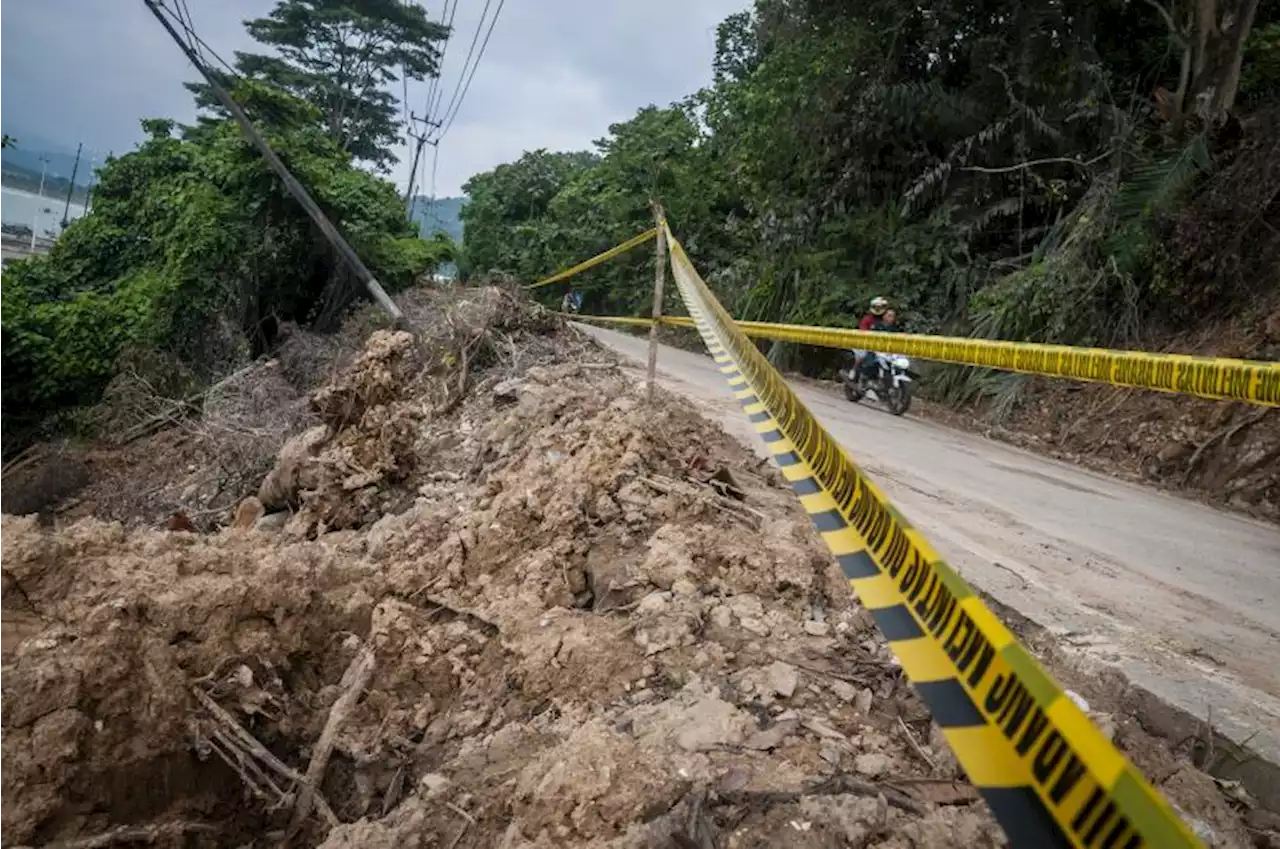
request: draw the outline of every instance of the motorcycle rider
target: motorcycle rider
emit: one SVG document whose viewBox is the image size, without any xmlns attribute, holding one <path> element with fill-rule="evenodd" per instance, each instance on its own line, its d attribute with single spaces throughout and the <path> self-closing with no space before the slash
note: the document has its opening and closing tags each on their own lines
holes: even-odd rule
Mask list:
<svg viewBox="0 0 1280 849">
<path fill-rule="evenodd" d="M 897 312 L 891 308 L 887 308 L 870 329 L 877 332 L 902 332 L 902 328 L 897 324 Z M 873 382 L 879 379 L 880 374 L 879 357 L 873 352 L 869 352 L 863 362 L 863 367 L 860 371 L 861 378 L 867 382 Z"/>
<path fill-rule="evenodd" d="M 878 296 L 872 299 L 870 305 L 870 309 L 861 319 L 859 325 L 859 330 L 867 331 L 874 329 L 874 325 L 881 319 L 889 308 L 889 303 L 886 298 Z"/>
<path fill-rule="evenodd" d="M 886 298 L 878 296 L 872 299 L 869 312 L 862 317 L 859 324 L 859 330 L 870 331 L 882 329 L 884 318 L 889 311 L 889 303 Z M 852 349 L 855 358 L 853 373 L 859 377 L 860 381 L 874 381 L 878 375 L 878 365 L 875 357 L 864 349 Z"/>
</svg>

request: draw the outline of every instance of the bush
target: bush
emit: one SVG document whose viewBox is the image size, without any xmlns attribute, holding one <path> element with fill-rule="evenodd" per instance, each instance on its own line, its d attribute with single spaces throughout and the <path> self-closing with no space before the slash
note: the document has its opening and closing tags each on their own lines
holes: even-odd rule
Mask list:
<svg viewBox="0 0 1280 849">
<path fill-rule="evenodd" d="M 166 337 L 175 304 L 176 282 L 155 270 L 141 270 L 120 281 L 113 292 L 81 291 L 64 300 L 38 301 L 30 297 L 29 281 L 41 281 L 40 269 L 25 273 L 21 264 L 6 274 L 3 289 L 3 401 L 6 409 L 34 412 L 93 403 L 114 373 L 116 358 L 127 345 L 151 345 Z"/>
</svg>

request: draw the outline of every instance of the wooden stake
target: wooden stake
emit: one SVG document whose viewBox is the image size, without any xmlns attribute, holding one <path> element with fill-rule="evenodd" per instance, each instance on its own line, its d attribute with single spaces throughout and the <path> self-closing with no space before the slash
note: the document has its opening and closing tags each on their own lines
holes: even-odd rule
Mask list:
<svg viewBox="0 0 1280 849">
<path fill-rule="evenodd" d="M 652 317 L 654 321 L 650 329 L 647 368 L 647 399 L 649 403 L 653 402 L 655 394 L 656 368 L 658 348 L 658 338 L 659 320 L 662 316 L 665 278 L 666 248 L 664 223 L 665 217 L 661 205 L 654 200 L 651 204 L 657 230 L 655 241 L 655 284 Z"/>
</svg>

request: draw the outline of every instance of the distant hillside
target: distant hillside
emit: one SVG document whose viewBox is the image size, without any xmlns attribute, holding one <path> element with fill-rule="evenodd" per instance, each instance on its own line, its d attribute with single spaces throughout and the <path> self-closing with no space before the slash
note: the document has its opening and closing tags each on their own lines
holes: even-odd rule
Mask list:
<svg viewBox="0 0 1280 849">
<path fill-rule="evenodd" d="M 47 181 L 60 181 L 63 186 L 68 185 L 75 163 L 75 146 L 67 147 L 37 134 L 11 133 L 16 146 L 4 149 L 1 157 L 7 182 L 21 181 L 23 176 L 33 176 L 37 182 L 44 167 Z M 83 151 L 76 175 L 76 185 L 85 188 L 91 183 L 93 167 L 103 164 L 105 157 L 102 153 L 87 148 Z"/>
<path fill-rule="evenodd" d="M 468 202 L 466 197 L 454 197 L 436 198 L 433 203 L 430 198 L 425 196 L 418 196 L 413 206 L 413 220 L 419 224 L 422 237 L 428 237 L 440 231 L 447 233 L 455 242 L 461 242 L 463 237 L 463 226 L 460 216 L 461 209 Z"/>
</svg>

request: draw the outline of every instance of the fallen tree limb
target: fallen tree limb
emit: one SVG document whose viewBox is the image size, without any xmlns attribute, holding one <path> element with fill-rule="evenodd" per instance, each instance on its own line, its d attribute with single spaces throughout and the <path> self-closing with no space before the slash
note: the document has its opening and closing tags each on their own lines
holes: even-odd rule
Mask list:
<svg viewBox="0 0 1280 849">
<path fill-rule="evenodd" d="M 359 700 L 370 680 L 377 663 L 372 650 L 367 644 L 362 646 L 345 672 L 339 685 L 341 692 L 331 708 L 325 725 L 315 747 L 296 801 L 293 815 L 287 833 L 291 836 L 297 833 L 309 815 L 313 802 L 318 796 L 317 789 L 321 783 L 341 727 Z"/>
<path fill-rule="evenodd" d="M 722 801 L 731 804 L 753 804 L 767 806 L 795 803 L 806 797 L 813 796 L 852 795 L 871 797 L 883 796 L 889 805 L 919 815 L 926 814 L 926 808 L 908 794 L 889 786 L 861 781 L 844 774 L 839 774 L 808 787 L 790 791 L 731 791 L 717 794 Z"/>
<path fill-rule="evenodd" d="M 269 768 L 301 789 L 307 787 L 307 779 L 278 758 L 250 733 L 224 708 L 206 693 L 194 685 L 191 691 L 221 729 L 210 737 L 229 751 L 225 752 L 217 746 L 209 746 L 248 782 L 244 757 L 255 759 L 255 769 L 260 764 Z M 313 798 L 311 803 L 322 818 L 332 827 L 340 823 L 325 799 L 312 787 Z M 250 783 L 251 787 L 257 789 L 257 784 Z M 228 758 L 238 758 L 234 762 Z"/>
<path fill-rule="evenodd" d="M 221 829 L 214 824 L 199 822 L 173 822 L 142 827 L 121 826 L 93 836 L 45 844 L 45 849 L 98 849 L 120 843 L 154 843 L 163 838 L 170 840 L 188 834 L 217 834 Z"/>
<path fill-rule="evenodd" d="M 673 480 L 664 481 L 642 476 L 637 480 L 664 494 L 683 495 L 716 508 L 754 530 L 759 528 L 766 518 L 763 514 L 732 499 L 717 493 L 708 486 L 709 494 L 689 485 L 681 485 Z"/>
</svg>

